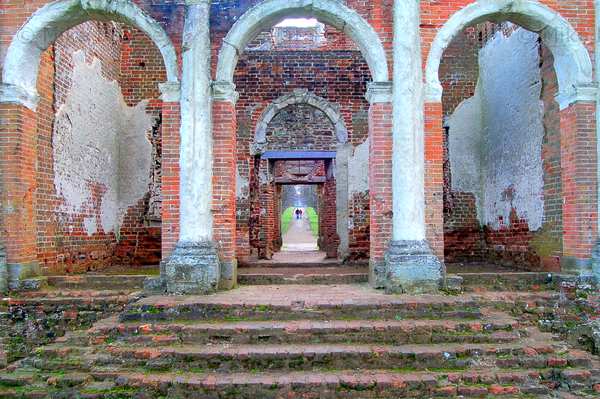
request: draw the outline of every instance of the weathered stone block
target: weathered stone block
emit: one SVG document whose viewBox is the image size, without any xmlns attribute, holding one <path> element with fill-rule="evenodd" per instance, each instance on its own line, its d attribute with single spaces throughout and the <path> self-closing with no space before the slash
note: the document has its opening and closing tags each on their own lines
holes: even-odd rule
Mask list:
<svg viewBox="0 0 600 399">
<path fill-rule="evenodd" d="M 442 285 L 445 272 L 444 266 L 432 252 L 426 241 L 393 241 L 385 255 L 386 272 L 385 287 L 386 293 L 409 293 L 413 294 L 432 293 L 438 292 Z"/>
<path fill-rule="evenodd" d="M 209 294 L 217 291 L 220 277 L 220 263 L 217 252 L 213 244 L 209 242 L 204 242 L 200 243 L 179 243 L 172 254 L 166 262 L 164 266 L 164 279 L 166 283 L 166 292 L 176 294 Z"/>
</svg>

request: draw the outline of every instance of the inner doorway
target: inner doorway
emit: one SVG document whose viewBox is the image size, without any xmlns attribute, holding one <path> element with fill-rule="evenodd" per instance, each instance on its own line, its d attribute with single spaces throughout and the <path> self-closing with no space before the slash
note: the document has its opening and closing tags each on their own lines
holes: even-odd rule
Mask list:
<svg viewBox="0 0 600 399">
<path fill-rule="evenodd" d="M 283 210 L 281 216 L 281 229 L 282 241 L 281 252 L 306 252 L 319 251 L 318 239 L 319 235 L 319 220 L 317 192 L 317 185 L 286 185 L 281 188 L 281 209 Z"/>
</svg>

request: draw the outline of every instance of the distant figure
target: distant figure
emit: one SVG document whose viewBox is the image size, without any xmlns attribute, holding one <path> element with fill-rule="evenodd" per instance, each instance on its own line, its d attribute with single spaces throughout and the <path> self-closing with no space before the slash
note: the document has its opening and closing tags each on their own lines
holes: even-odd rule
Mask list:
<svg viewBox="0 0 600 399">
<path fill-rule="evenodd" d="M 296 218 L 297 219 L 301 219 L 302 215 L 302 210 L 298 209 L 297 208 L 295 212 Z"/>
</svg>

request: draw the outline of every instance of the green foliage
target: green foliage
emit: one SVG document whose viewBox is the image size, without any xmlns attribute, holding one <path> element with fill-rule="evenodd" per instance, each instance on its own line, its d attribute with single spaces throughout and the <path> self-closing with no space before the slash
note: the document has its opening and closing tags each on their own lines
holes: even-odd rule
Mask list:
<svg viewBox="0 0 600 399">
<path fill-rule="evenodd" d="M 291 207 L 289 207 L 282 213 L 281 220 L 281 231 L 282 235 L 286 233 L 289 229 L 289 227 L 291 220 L 292 220 L 295 208 Z"/>
<path fill-rule="evenodd" d="M 281 220 L 281 232 L 283 236 L 289 229 L 291 220 L 295 217 L 294 213 L 296 209 L 295 207 L 289 207 L 282 213 Z M 306 216 L 308 217 L 313 235 L 316 237 L 318 236 L 319 226 L 319 218 L 317 213 L 314 208 L 310 207 L 305 209 Z"/>
<path fill-rule="evenodd" d="M 310 207 L 305 209 L 310 222 L 311 230 L 314 236 L 318 236 L 319 228 L 319 218 L 317 213 L 314 208 Z"/>
</svg>

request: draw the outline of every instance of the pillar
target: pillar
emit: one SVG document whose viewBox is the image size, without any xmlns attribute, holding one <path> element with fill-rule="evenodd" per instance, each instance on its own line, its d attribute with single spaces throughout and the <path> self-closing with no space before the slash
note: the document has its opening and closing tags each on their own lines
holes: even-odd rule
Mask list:
<svg viewBox="0 0 600 399">
<path fill-rule="evenodd" d="M 37 126 L 35 108 L 33 102 L 29 107 L 24 105 L 17 96 L 10 96 L 10 92 L 15 92 L 16 88 L 3 86 L 2 91 L 2 101 L 0 101 L 0 173 L 1 229 L 0 236 L 6 252 L 6 263 L 0 266 L 0 287 L 4 288 L 8 285 L 12 289 L 19 289 L 25 279 L 39 275 L 40 271 L 37 259 L 37 250 L 34 199 L 34 192 L 36 188 L 36 140 Z"/>
<path fill-rule="evenodd" d="M 369 84 L 366 97 L 370 104 L 368 117 L 369 135 L 369 188 L 370 214 L 369 283 L 376 288 L 384 288 L 386 279 L 385 253 L 392 236 L 392 105 L 392 86 L 390 82 Z"/>
<path fill-rule="evenodd" d="M 342 261 L 346 260 L 349 255 L 349 229 L 348 225 L 349 211 L 349 160 L 353 150 L 352 144 L 347 142 L 342 143 L 338 143 L 336 149 L 335 172 L 336 194 L 336 228 L 339 239 L 338 252 L 337 257 Z"/>
<path fill-rule="evenodd" d="M 587 99 L 580 95 L 566 102 L 560 101 L 561 157 L 563 204 L 563 255 L 561 259 L 561 272 L 587 278 L 592 277 L 592 251 L 598 235 L 598 205 L 596 137 L 596 105 L 594 97 Z"/>
<path fill-rule="evenodd" d="M 237 173 L 236 151 L 237 123 L 235 105 L 238 99 L 238 95 L 233 84 L 228 82 L 212 82 L 212 93 L 213 101 L 212 105 L 213 125 L 212 137 L 214 144 L 212 194 L 212 212 L 214 219 L 213 226 L 214 240 L 217 245 L 221 264 L 221 275 L 219 285 L 221 289 L 230 289 L 235 287 L 237 283 L 236 230 L 236 179 Z"/>
<path fill-rule="evenodd" d="M 180 180 L 179 239 L 175 248 L 163 267 L 163 279 L 168 293 L 189 294 L 206 294 L 217 291 L 220 275 L 220 263 L 213 239 L 213 219 L 211 211 L 213 157 L 211 115 L 211 53 L 209 21 L 210 11 L 210 0 L 187 0 L 186 5 L 183 39 L 183 68 L 181 90 L 181 118 L 180 141 Z"/>
<path fill-rule="evenodd" d="M 162 107 L 161 111 L 162 119 L 162 153 L 161 176 L 161 196 L 162 200 L 161 221 L 161 237 L 162 259 L 167 260 L 175 248 L 179 238 L 179 226 L 180 208 L 179 204 L 180 186 L 179 161 L 180 143 L 180 83 L 165 82 L 159 85 L 161 93 Z"/>
<path fill-rule="evenodd" d="M 443 282 L 444 274 L 444 266 L 433 253 L 426 238 L 425 215 L 425 204 L 424 115 L 424 95 L 420 41 L 420 2 L 416 0 L 401 1 L 395 0 L 393 12 L 394 19 L 393 60 L 393 101 L 392 191 L 393 195 L 392 216 L 392 239 L 385 257 L 386 269 L 385 288 L 388 293 L 420 293 L 437 292 Z"/>
</svg>

